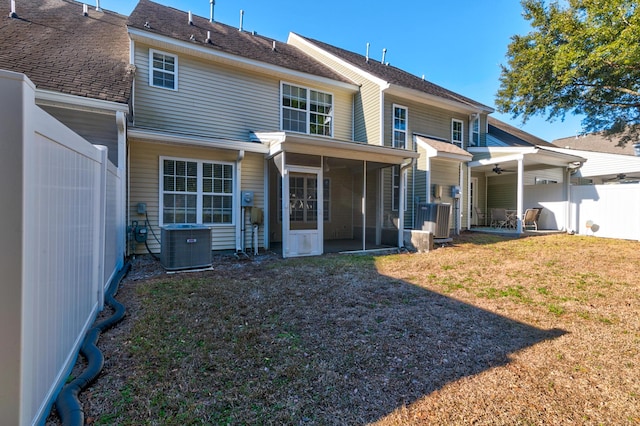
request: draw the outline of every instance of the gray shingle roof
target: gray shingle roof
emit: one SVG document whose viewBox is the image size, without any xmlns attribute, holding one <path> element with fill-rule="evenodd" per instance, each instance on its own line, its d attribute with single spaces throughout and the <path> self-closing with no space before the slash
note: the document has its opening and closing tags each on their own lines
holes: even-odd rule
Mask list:
<svg viewBox="0 0 640 426">
<path fill-rule="evenodd" d="M 633 143 L 628 143 L 624 146 L 618 145 L 618 138 L 609 139 L 601 134 L 597 133 L 590 133 L 574 137 L 568 137 L 554 140 L 553 144 L 558 147 L 563 148 L 568 148 L 587 151 L 636 156 L 633 146 Z"/>
<path fill-rule="evenodd" d="M 544 140 L 515 127 L 496 119 L 492 117 L 488 117 L 488 133 L 503 142 L 509 145 L 514 146 L 553 146 L 552 144 Z"/>
<path fill-rule="evenodd" d="M 367 60 L 365 56 L 316 40 L 299 35 L 299 36 L 335 56 L 368 73 L 389 83 L 397 85 L 402 87 L 419 91 L 434 96 L 451 101 L 458 102 L 476 108 L 486 109 L 492 111 L 492 108 L 430 82 L 407 72 L 401 69 L 376 60 L 371 59 Z"/>
<path fill-rule="evenodd" d="M 84 17 L 82 3 L 66 0 L 19 0 L 16 7 L 17 18 L 9 18 L 9 8 L 4 9 L 0 18 L 0 68 L 26 74 L 38 88 L 79 96 L 122 103 L 128 103 L 131 91 L 131 76 L 129 65 L 129 43 L 125 23 L 127 17 L 108 11 L 99 12 L 89 6 L 88 16 Z"/>
<path fill-rule="evenodd" d="M 127 23 L 129 27 L 155 34 L 162 35 L 186 42 L 192 42 L 204 47 L 296 71 L 330 79 L 345 83 L 354 83 L 317 61 L 306 55 L 297 48 L 276 40 L 276 49 L 273 51 L 273 39 L 256 34 L 252 32 L 240 31 L 236 28 L 217 22 L 211 23 L 209 19 L 193 15 L 193 25 L 189 25 L 188 18 L 188 12 L 169 7 L 147 0 L 140 0 L 138 4 L 130 16 Z M 211 43 L 205 43 L 207 36 L 207 31 L 211 31 Z M 191 41 L 191 36 L 195 36 L 195 41 Z"/>
</svg>

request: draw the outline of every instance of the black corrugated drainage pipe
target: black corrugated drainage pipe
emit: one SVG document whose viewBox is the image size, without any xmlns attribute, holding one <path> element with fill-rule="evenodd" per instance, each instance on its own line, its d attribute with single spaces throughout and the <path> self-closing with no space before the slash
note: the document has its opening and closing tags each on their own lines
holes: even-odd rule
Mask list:
<svg viewBox="0 0 640 426">
<path fill-rule="evenodd" d="M 80 352 L 87 362 L 87 367 L 77 378 L 63 387 L 55 402 L 57 411 L 63 425 L 80 426 L 85 425 L 84 412 L 78 398 L 79 393 L 95 380 L 103 368 L 105 358 L 96 345 L 100 334 L 121 321 L 125 314 L 125 307 L 114 298 L 120 283 L 131 267 L 131 262 L 127 262 L 114 278 L 105 295 L 105 303 L 114 310 L 112 316 L 97 323 L 88 331 L 81 347 Z"/>
</svg>

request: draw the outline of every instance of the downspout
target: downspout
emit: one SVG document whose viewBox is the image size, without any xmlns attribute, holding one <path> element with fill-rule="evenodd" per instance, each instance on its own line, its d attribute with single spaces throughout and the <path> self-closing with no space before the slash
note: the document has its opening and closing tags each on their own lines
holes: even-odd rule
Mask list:
<svg viewBox="0 0 640 426">
<path fill-rule="evenodd" d="M 241 172 L 242 168 L 241 164 L 244 158 L 245 154 L 245 150 L 239 150 L 236 162 L 236 186 L 235 211 L 241 213 L 236 221 L 236 252 L 243 251 L 244 245 L 244 237 L 245 237 L 243 232 L 245 224 L 240 222 L 243 222 L 244 216 L 242 213 L 243 209 L 241 206 Z"/>
<path fill-rule="evenodd" d="M 399 176 L 400 180 L 399 185 L 399 204 L 398 208 L 399 212 L 398 225 L 398 247 L 403 249 L 404 245 L 404 235 L 405 197 L 405 176 L 407 172 L 408 168 L 412 166 L 414 162 L 413 157 L 407 162 L 401 164 Z"/>
</svg>

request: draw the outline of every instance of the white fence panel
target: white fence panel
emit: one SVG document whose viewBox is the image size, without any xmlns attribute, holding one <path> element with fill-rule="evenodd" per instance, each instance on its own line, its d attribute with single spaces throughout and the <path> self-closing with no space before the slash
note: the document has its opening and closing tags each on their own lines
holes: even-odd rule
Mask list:
<svg viewBox="0 0 640 426">
<path fill-rule="evenodd" d="M 22 74 L 0 71 L 0 134 L 2 153 L 0 157 L 0 196 L 4 204 L 0 206 L 3 222 L 10 230 L 1 234 L 0 287 L 0 384 L 0 424 L 26 425 L 43 422 L 53 398 L 62 385 L 73 364 L 86 330 L 90 327 L 102 305 L 103 291 L 109 280 L 122 267 L 124 250 L 122 190 L 122 179 L 117 169 L 108 162 L 106 149 L 90 144 L 35 105 L 35 86 Z"/>
<path fill-rule="evenodd" d="M 533 185 L 525 186 L 523 200 L 524 208 L 543 207 L 538 223 L 538 229 L 547 230 L 564 230 L 567 225 L 567 214 L 566 191 L 565 185 L 561 183 L 555 184 Z"/>
<path fill-rule="evenodd" d="M 595 185 L 571 186 L 571 207 L 572 227 L 577 233 L 585 235 L 594 235 L 602 237 L 636 240 L 640 240 L 640 184 L 621 184 L 617 185 Z M 588 228 L 588 223 L 593 225 Z"/>
</svg>

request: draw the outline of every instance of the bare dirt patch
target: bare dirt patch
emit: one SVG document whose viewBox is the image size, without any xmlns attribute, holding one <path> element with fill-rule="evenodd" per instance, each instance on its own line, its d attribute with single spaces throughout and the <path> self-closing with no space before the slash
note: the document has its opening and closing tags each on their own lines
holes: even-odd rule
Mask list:
<svg viewBox="0 0 640 426">
<path fill-rule="evenodd" d="M 254 262 L 221 256 L 212 271 L 167 275 L 150 259 L 139 259 L 115 296 L 128 306 L 125 320 L 100 338 L 99 346 L 107 357 L 104 371 L 97 381 L 81 395 L 88 422 L 99 424 L 350 424 L 640 424 L 640 318 L 640 295 L 637 274 L 640 268 L 637 242 L 559 235 L 512 240 L 478 234 L 464 235 L 450 246 L 425 254 L 406 254 L 380 257 L 328 255 L 316 258 L 284 260 L 272 255 L 258 256 Z M 48 424 L 56 424 L 55 412 Z"/>
</svg>

